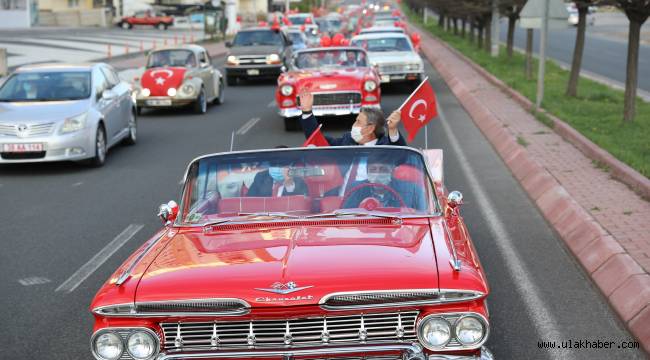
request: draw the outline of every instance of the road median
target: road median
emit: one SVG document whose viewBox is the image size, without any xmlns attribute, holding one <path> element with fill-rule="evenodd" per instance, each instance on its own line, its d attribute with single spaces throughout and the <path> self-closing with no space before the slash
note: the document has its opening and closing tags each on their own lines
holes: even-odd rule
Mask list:
<svg viewBox="0 0 650 360">
<path fill-rule="evenodd" d="M 493 146 L 549 223 L 555 230 L 629 330 L 639 340 L 646 351 L 650 352 L 650 276 L 650 224 L 646 221 L 650 213 L 650 204 L 627 186 L 612 178 L 631 173 L 631 169 L 591 142 L 567 124 L 547 113 L 541 115 L 550 120 L 551 129 L 540 122 L 530 111 L 531 105 L 529 100 L 509 87 L 451 47 L 422 29 L 417 29 L 422 35 L 422 52 L 438 71 L 476 124 Z M 642 194 L 648 179 L 640 175 L 633 180 L 639 182 Z"/>
</svg>

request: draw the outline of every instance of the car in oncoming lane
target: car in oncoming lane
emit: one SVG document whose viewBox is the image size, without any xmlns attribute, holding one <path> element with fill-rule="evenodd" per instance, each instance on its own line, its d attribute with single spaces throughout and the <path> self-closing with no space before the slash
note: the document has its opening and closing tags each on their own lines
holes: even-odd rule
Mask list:
<svg viewBox="0 0 650 360">
<path fill-rule="evenodd" d="M 158 212 L 165 226 L 138 249 L 106 280 L 89 307 L 95 319 L 90 349 L 97 360 L 172 359 L 352 359 L 423 360 L 430 359 L 491 360 L 491 353 L 484 345 L 489 336 L 490 322 L 486 301 L 489 291 L 485 273 L 459 211 L 463 196 L 458 192 L 447 193 L 442 179 L 442 151 L 390 146 L 329 147 L 257 150 L 206 155 L 193 160 L 186 171 L 180 206 L 173 201 L 161 206 Z"/>
<path fill-rule="evenodd" d="M 120 143 L 135 144 L 137 135 L 136 109 L 132 96 L 131 84 L 121 81 L 112 66 L 103 63 L 74 65 L 67 64 L 45 64 L 20 67 L 0 86 L 0 163 L 16 163 L 58 161 L 69 160 L 75 161 L 84 160 L 95 167 L 103 165 L 109 148 Z"/>
<path fill-rule="evenodd" d="M 361 47 L 367 51 L 371 63 L 378 68 L 382 84 L 398 82 L 408 82 L 414 87 L 418 86 L 422 81 L 424 72 L 424 64 L 422 58 L 415 50 L 411 41 L 405 34 L 397 33 L 371 33 L 356 36 L 352 38 L 351 45 Z"/>
<path fill-rule="evenodd" d="M 208 103 L 222 104 L 225 98 L 225 88 L 223 76 L 220 71 L 212 66 L 209 54 L 203 47 L 196 45 L 183 45 L 153 51 L 148 56 L 144 73 L 137 79 L 135 93 L 139 114 L 144 108 L 155 109 L 186 106 L 191 106 L 195 113 L 200 114 L 207 112 Z"/>
<path fill-rule="evenodd" d="M 380 107 L 381 97 L 378 72 L 369 63 L 367 54 L 363 49 L 356 47 L 325 47 L 304 49 L 295 53 L 290 63 L 289 68 L 278 77 L 278 85 L 275 96 L 279 113 L 284 119 L 285 129 L 289 131 L 299 129 L 298 118 L 301 114 L 298 95 L 303 87 L 308 87 L 314 96 L 313 112 L 315 116 L 345 116 L 359 113 L 363 107 Z"/>
</svg>

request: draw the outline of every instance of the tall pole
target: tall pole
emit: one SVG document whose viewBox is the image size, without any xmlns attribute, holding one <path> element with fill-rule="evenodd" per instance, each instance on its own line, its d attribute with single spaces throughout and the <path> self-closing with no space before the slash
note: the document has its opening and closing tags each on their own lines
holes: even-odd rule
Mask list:
<svg viewBox="0 0 650 360">
<path fill-rule="evenodd" d="M 499 0 L 492 0 L 492 8 L 491 31 L 491 57 L 498 57 L 499 53 Z"/>
<path fill-rule="evenodd" d="M 544 88 L 545 66 L 546 54 L 547 42 L 548 28 L 549 0 L 545 0 L 543 3 L 543 13 L 540 35 L 539 66 L 537 84 L 536 107 L 538 110 L 541 106 L 544 94 Z"/>
<path fill-rule="evenodd" d="M 288 14 L 290 9 L 290 0 L 285 0 L 285 14 Z"/>
</svg>

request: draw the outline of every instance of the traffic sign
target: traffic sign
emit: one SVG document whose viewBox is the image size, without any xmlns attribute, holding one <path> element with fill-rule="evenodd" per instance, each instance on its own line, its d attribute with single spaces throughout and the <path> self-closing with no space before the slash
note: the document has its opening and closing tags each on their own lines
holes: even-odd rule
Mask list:
<svg viewBox="0 0 650 360">
<path fill-rule="evenodd" d="M 548 6 L 548 24 L 549 28 L 561 28 L 567 26 L 567 20 L 569 16 L 565 3 L 561 0 L 529 0 L 520 13 L 520 27 L 538 29 L 542 28 L 542 24 L 545 10 L 545 6 Z M 544 4 L 548 1 L 548 5 Z"/>
</svg>

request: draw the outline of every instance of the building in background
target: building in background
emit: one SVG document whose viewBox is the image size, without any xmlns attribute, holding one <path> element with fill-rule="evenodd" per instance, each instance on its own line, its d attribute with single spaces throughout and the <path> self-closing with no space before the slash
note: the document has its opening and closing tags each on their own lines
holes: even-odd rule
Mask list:
<svg viewBox="0 0 650 360">
<path fill-rule="evenodd" d="M 0 28 L 30 28 L 37 20 L 38 10 L 38 3 L 34 0 L 0 0 Z"/>
</svg>

